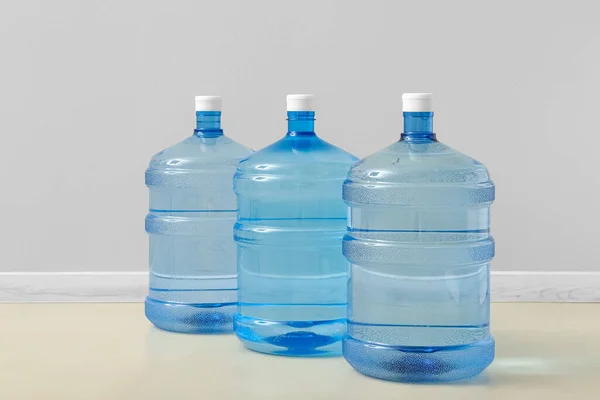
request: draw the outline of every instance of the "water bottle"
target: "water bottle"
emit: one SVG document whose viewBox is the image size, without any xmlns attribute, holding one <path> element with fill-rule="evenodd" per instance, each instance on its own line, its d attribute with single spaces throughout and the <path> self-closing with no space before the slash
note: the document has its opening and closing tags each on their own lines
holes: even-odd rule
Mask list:
<svg viewBox="0 0 600 400">
<path fill-rule="evenodd" d="M 170 331 L 194 333 L 232 332 L 237 299 L 236 251 L 231 232 L 236 219 L 236 202 L 232 184 L 232 179 L 239 161 L 250 155 L 252 151 L 224 136 L 220 125 L 221 111 L 221 98 L 216 96 L 199 96 L 195 99 L 197 124 L 193 136 L 153 156 L 145 175 L 145 180 L 150 192 L 150 208 L 145 222 L 146 230 L 149 235 L 149 293 L 145 302 L 146 317 L 158 327 Z"/>
<path fill-rule="evenodd" d="M 346 207 L 341 197 L 342 184 L 351 165 L 358 161 L 355 157 L 317 137 L 314 131 L 313 95 L 288 95 L 287 99 L 288 131 L 284 138 L 259 151 L 240 163 L 234 181 L 238 203 L 238 219 L 233 230 L 238 249 L 239 305 L 234 320 L 234 331 L 246 347 L 259 352 L 293 356 L 324 356 L 341 354 L 341 340 L 346 329 L 347 265 L 341 251 L 342 238 L 346 230 Z"/>
<path fill-rule="evenodd" d="M 486 368 L 494 359 L 494 340 L 490 334 L 489 277 L 490 262 L 494 255 L 494 243 L 489 230 L 490 206 L 494 198 L 494 185 L 486 168 L 480 163 L 437 141 L 432 128 L 433 108 L 431 94 L 403 94 L 404 128 L 400 141 L 362 160 L 351 169 L 343 187 L 343 197 L 349 208 L 348 230 L 343 242 L 343 252 L 350 264 L 348 330 L 343 342 L 343 356 L 357 370 L 363 374 L 386 380 L 413 382 L 451 381 L 475 376 Z"/>
</svg>

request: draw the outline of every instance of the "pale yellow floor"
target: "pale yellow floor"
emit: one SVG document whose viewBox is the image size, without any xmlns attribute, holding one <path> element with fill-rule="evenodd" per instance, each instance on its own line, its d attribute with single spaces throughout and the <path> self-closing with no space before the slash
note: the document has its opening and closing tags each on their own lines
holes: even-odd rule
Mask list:
<svg viewBox="0 0 600 400">
<path fill-rule="evenodd" d="M 105 400 L 242 399 L 358 399 L 365 400 L 406 399 L 477 400 L 500 399 L 516 400 L 581 399 L 600 399 L 600 304 L 535 304 L 499 303 L 492 306 L 492 330 L 497 342 L 497 357 L 491 367 L 479 378 L 468 382 L 442 385 L 409 385 L 381 381 L 359 375 L 342 358 L 324 359 L 298 359 L 263 355 L 246 350 L 233 336 L 201 336 L 167 333 L 155 329 L 143 316 L 143 304 L 0 304 L 0 400 L 99 399 Z"/>
</svg>

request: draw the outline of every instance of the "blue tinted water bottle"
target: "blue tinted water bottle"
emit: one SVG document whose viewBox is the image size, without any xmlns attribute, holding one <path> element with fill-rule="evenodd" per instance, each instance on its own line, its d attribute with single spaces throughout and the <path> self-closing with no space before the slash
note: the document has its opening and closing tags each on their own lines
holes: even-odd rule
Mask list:
<svg viewBox="0 0 600 400">
<path fill-rule="evenodd" d="M 447 381 L 471 377 L 483 371 L 494 359 L 494 341 L 490 333 L 489 275 L 490 263 L 494 255 L 494 242 L 490 234 L 490 206 L 494 198 L 494 185 L 487 170 L 481 163 L 438 142 L 432 128 L 433 111 L 431 94 L 405 94 L 403 98 L 404 130 L 399 141 L 357 163 L 351 170 L 343 188 L 343 197 L 349 207 L 348 232 L 343 241 L 343 251 L 350 264 L 348 331 L 343 343 L 344 357 L 355 369 L 367 375 L 388 380 L 414 382 Z"/>
<path fill-rule="evenodd" d="M 347 264 L 341 252 L 341 242 L 346 229 L 346 207 L 341 196 L 342 184 L 350 167 L 358 159 L 317 137 L 314 131 L 313 95 L 289 95 L 287 99 L 288 111 L 288 132 L 284 138 L 259 151 L 240 163 L 234 181 L 238 203 L 238 218 L 234 231 L 238 249 L 239 307 L 234 322 L 235 334 L 249 349 L 266 353 L 297 356 L 341 355 L 341 341 L 346 328 Z"/>
<path fill-rule="evenodd" d="M 197 124 L 193 136 L 153 156 L 145 175 L 145 180 L 150 192 L 150 208 L 145 225 L 149 236 L 150 286 L 145 305 L 146 317 L 159 328 L 172 331 L 198 333 L 231 332 L 233 328 L 233 315 L 236 309 L 237 295 L 236 251 L 231 232 L 236 216 L 236 201 L 232 186 L 232 179 L 239 161 L 250 154 L 250 150 L 223 135 L 220 123 L 221 115 L 221 98 L 216 96 L 197 96 L 196 101 L 196 116 Z"/>
</svg>

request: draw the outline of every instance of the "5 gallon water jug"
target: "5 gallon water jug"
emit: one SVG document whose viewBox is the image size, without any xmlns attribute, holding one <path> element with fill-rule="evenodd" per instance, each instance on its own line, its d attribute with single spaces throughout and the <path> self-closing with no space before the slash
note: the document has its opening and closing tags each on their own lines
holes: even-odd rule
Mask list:
<svg viewBox="0 0 600 400">
<path fill-rule="evenodd" d="M 146 230 L 149 235 L 150 287 L 145 304 L 146 317 L 158 327 L 166 330 L 182 332 L 207 333 L 232 331 L 237 299 L 236 264 L 236 251 L 231 232 L 236 216 L 236 202 L 232 184 L 232 179 L 239 161 L 250 154 L 250 150 L 224 136 L 220 125 L 221 111 L 221 98 L 216 96 L 198 96 L 196 100 L 196 114 L 197 124 L 193 136 L 153 156 L 145 175 L 146 184 L 150 190 L 150 209 L 146 219 Z"/>
<path fill-rule="evenodd" d="M 494 242 L 490 234 L 490 206 L 494 198 L 494 185 L 487 170 L 481 163 L 438 142 L 432 128 L 433 111 L 431 94 L 405 94 L 403 98 L 404 130 L 399 141 L 357 163 L 351 170 L 343 188 L 343 197 L 349 207 L 348 232 L 343 241 L 343 251 L 350 264 L 348 331 L 343 343 L 343 352 L 346 359 L 355 369 L 367 375 L 387 380 L 420 382 L 453 380 L 471 377 L 483 371 L 494 359 L 494 341 L 490 334 L 489 278 L 490 262 L 494 255 Z"/>
<path fill-rule="evenodd" d="M 346 230 L 346 207 L 341 197 L 342 184 L 350 167 L 358 159 L 317 137 L 314 131 L 313 95 L 291 95 L 287 98 L 288 112 L 288 132 L 284 138 L 254 154 L 240 163 L 234 182 L 238 203 L 238 218 L 235 228 L 235 238 L 238 247 L 239 307 L 234 322 L 235 333 L 248 348 L 261 352 L 297 356 L 341 355 L 341 340 L 346 329 L 347 263 L 341 252 L 342 238 Z"/>
</svg>

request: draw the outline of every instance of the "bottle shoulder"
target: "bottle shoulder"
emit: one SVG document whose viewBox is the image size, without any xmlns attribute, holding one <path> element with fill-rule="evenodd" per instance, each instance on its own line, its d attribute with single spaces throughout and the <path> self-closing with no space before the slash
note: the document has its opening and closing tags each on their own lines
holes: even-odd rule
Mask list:
<svg viewBox="0 0 600 400">
<path fill-rule="evenodd" d="M 298 173 L 309 170 L 326 170 L 330 169 L 343 170 L 345 174 L 351 166 L 358 161 L 357 157 L 315 136 L 298 136 L 294 137 L 289 135 L 254 153 L 239 164 L 238 173 L 258 171 L 262 174 L 279 173 L 283 170 L 294 171 Z"/>
<path fill-rule="evenodd" d="M 491 182 L 490 174 L 485 166 L 476 160 L 440 142 L 432 141 L 414 142 L 403 140 L 395 143 L 367 157 L 353 166 L 348 175 L 348 181 L 360 183 L 386 183 L 443 184 L 447 183 L 468 184 L 486 183 Z"/>
<path fill-rule="evenodd" d="M 161 151 L 153 156 L 150 162 L 148 170 L 191 170 L 211 168 L 217 168 L 220 166 L 227 166 L 235 168 L 240 160 L 245 158 L 252 154 L 252 150 L 223 135 L 215 138 L 204 138 L 194 135 L 168 148 Z"/>
</svg>

